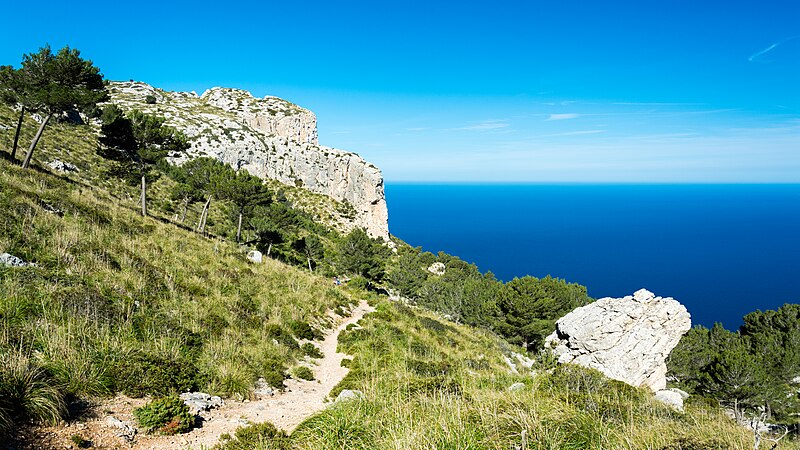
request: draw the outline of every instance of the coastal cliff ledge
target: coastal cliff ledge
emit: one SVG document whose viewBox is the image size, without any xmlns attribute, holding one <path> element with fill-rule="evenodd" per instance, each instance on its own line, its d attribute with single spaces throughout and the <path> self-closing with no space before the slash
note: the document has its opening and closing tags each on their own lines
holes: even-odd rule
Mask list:
<svg viewBox="0 0 800 450">
<path fill-rule="evenodd" d="M 213 157 L 237 169 L 243 169 L 263 179 L 273 179 L 290 186 L 300 187 L 350 205 L 355 214 L 342 216 L 332 225 L 344 233 L 361 226 L 373 237 L 389 239 L 388 216 L 381 170 L 355 153 L 319 145 L 318 141 L 316 117 L 312 112 L 280 98 L 268 96 L 258 99 L 245 90 L 215 87 L 198 96 L 195 92 L 168 92 L 141 82 L 111 82 L 108 87 L 112 102 L 125 110 L 136 109 L 165 118 L 167 124 L 185 133 L 192 145 L 187 155 L 172 160 L 178 164 L 187 158 L 203 156 Z"/>
</svg>

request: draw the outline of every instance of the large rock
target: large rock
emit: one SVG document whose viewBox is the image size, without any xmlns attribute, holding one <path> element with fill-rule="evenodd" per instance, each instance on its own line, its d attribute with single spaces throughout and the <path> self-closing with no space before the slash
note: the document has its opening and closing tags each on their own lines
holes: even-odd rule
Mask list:
<svg viewBox="0 0 800 450">
<path fill-rule="evenodd" d="M 674 299 L 658 297 L 643 288 L 633 295 L 622 298 L 604 298 L 575 310 L 558 320 L 556 331 L 546 339 L 546 347 L 552 349 L 558 355 L 560 363 L 573 363 L 599 370 L 609 377 L 636 386 L 648 387 L 655 392 L 665 388 L 667 371 L 665 360 L 680 339 L 691 327 L 690 315 L 684 306 Z"/>
<path fill-rule="evenodd" d="M 326 195 L 344 204 L 343 208 L 334 208 L 336 223 L 330 224 L 345 232 L 357 227 L 364 227 L 371 236 L 389 239 L 388 214 L 381 171 L 355 153 L 318 145 L 316 118 L 312 112 L 284 100 L 274 97 L 255 98 L 248 91 L 213 87 L 200 96 L 194 93 L 167 92 L 139 82 L 113 82 L 108 86 L 112 102 L 124 109 L 137 109 L 164 117 L 167 124 L 185 132 L 191 144 L 188 157 L 209 156 L 264 179 L 273 179 L 290 186 L 301 187 L 315 193 Z M 149 94 L 157 98 L 156 104 L 148 104 L 145 100 Z M 180 163 L 187 158 L 172 157 L 173 162 Z"/>
</svg>

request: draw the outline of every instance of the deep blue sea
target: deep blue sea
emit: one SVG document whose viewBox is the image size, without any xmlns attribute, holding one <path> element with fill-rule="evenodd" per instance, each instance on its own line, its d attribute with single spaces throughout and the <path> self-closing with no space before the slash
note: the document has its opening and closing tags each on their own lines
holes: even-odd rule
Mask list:
<svg viewBox="0 0 800 450">
<path fill-rule="evenodd" d="M 412 245 L 433 252 L 444 251 L 476 264 L 482 272 L 490 271 L 503 281 L 526 275 L 541 277 L 550 275 L 585 285 L 591 297 L 624 296 L 644 287 L 658 295 L 674 297 L 688 307 L 694 324 L 710 326 L 719 321 L 729 329 L 737 329 L 744 314 L 757 309 L 774 309 L 785 303 L 800 303 L 800 185 L 646 185 L 414 184 L 390 183 L 386 184 L 390 232 Z"/>
</svg>

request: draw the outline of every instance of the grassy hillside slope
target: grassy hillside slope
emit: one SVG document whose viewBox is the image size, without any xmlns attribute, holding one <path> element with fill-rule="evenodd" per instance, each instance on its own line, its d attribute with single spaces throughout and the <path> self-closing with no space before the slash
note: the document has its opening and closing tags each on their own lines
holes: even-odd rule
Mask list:
<svg viewBox="0 0 800 450">
<path fill-rule="evenodd" d="M 246 395 L 259 376 L 278 384 L 287 366 L 302 355 L 295 338 L 311 337 L 326 325 L 323 312 L 350 303 L 349 296 L 322 279 L 272 260 L 253 266 L 236 245 L 200 237 L 179 227 L 150 218 L 143 218 L 103 190 L 65 180 L 48 173 L 23 170 L 5 161 L 0 163 L 0 250 L 37 264 L 33 267 L 15 268 L 0 266 L 0 355 L 4 380 L 33 377 L 47 385 L 55 386 L 66 396 L 103 395 L 121 391 L 130 395 L 159 394 L 199 387 L 228 395 Z M 9 415 L 32 414 L 14 404 Z M 41 418 L 54 418 L 55 411 L 49 411 Z"/>
</svg>

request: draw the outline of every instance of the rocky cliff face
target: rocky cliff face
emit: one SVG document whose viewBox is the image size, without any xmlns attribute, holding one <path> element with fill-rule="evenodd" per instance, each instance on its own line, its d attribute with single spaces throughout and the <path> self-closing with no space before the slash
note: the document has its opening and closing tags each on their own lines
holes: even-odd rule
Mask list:
<svg viewBox="0 0 800 450">
<path fill-rule="evenodd" d="M 604 298 L 585 306 L 577 308 L 557 321 L 556 331 L 546 339 L 546 347 L 552 349 L 559 357 L 559 363 L 574 363 L 599 370 L 609 377 L 637 386 L 647 387 L 655 391 L 663 390 L 666 385 L 666 358 L 682 337 L 691 327 L 690 315 L 684 306 L 672 298 L 657 297 L 649 291 L 642 289 L 630 296 L 622 298 Z"/>
<path fill-rule="evenodd" d="M 109 87 L 112 101 L 125 109 L 137 108 L 145 112 L 165 117 L 167 124 L 185 132 L 191 143 L 189 157 L 209 156 L 265 179 L 274 179 L 288 185 L 301 187 L 351 205 L 356 214 L 340 221 L 342 231 L 362 226 L 372 236 L 388 239 L 388 216 L 382 175 L 379 169 L 354 153 L 318 145 L 316 118 L 312 112 L 277 97 L 254 98 L 248 91 L 223 88 L 212 88 L 199 97 L 196 93 L 167 92 L 139 82 L 114 82 Z M 146 103 L 147 96 L 155 96 L 155 103 Z"/>
</svg>

